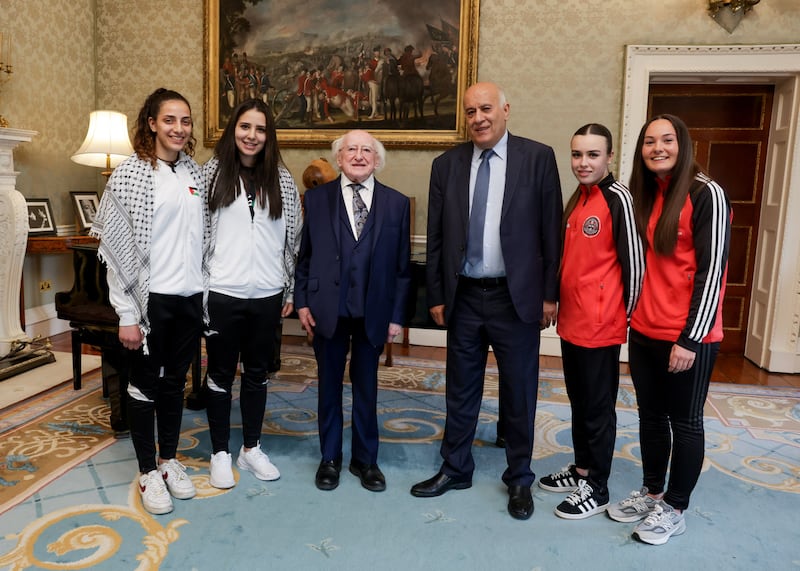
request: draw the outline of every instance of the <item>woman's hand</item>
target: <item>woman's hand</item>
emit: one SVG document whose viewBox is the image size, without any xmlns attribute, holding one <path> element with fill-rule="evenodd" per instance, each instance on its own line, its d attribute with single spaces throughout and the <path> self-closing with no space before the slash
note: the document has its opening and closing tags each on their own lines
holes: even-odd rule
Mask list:
<svg viewBox="0 0 800 571">
<path fill-rule="evenodd" d="M 696 353 L 692 351 L 675 344 L 672 348 L 670 355 L 668 371 L 672 373 L 679 373 L 689 370 L 694 364 Z"/>
<path fill-rule="evenodd" d="M 137 350 L 142 346 L 143 338 L 141 331 L 138 325 L 131 325 L 127 326 L 119 326 L 119 339 L 125 349 L 133 350 Z"/>
</svg>

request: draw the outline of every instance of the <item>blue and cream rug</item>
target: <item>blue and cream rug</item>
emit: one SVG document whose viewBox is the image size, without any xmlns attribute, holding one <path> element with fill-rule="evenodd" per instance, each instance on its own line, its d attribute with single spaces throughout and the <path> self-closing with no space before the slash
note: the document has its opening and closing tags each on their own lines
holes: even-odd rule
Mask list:
<svg viewBox="0 0 800 571">
<path fill-rule="evenodd" d="M 0 515 L 0 569 L 172 569 L 206 571 L 227 569 L 534 570 L 578 569 L 800 569 L 800 544 L 797 524 L 800 507 L 800 391 L 714 385 L 706 405 L 706 464 L 687 516 L 688 532 L 657 548 L 630 539 L 632 524 L 619 524 L 602 515 L 579 521 L 560 520 L 551 511 L 564 497 L 533 487 L 536 512 L 529 521 L 515 521 L 506 512 L 507 495 L 500 478 L 505 466 L 504 451 L 494 447 L 497 374 L 490 370 L 474 451 L 477 465 L 472 488 L 431 499 L 413 498 L 408 491 L 413 484 L 434 474 L 439 466 L 438 446 L 444 423 L 444 371 L 441 363 L 396 357 L 393 369 L 382 368 L 379 408 L 382 443 L 379 462 L 387 478 L 387 492 L 368 493 L 345 468 L 339 488 L 329 493 L 315 489 L 314 476 L 319 459 L 316 420 L 316 370 L 312 356 L 299 350 L 283 356 L 283 370 L 270 388 L 262 445 L 283 474 L 277 482 L 260 482 L 248 473 L 236 473 L 237 487 L 222 492 L 208 485 L 209 438 L 205 413 L 185 411 L 180 455 L 199 491 L 195 500 L 177 501 L 173 513 L 153 517 L 142 509 L 134 481 L 136 463 L 130 441 L 116 441 L 85 459 L 65 460 L 69 471 Z M 533 468 L 541 476 L 571 462 L 569 408 L 560 371 L 542 370 Z M 610 486 L 613 498 L 620 498 L 641 484 L 634 390 L 625 378 L 619 391 L 617 449 Z M 106 422 L 88 415 L 71 428 L 81 433 Z M 234 430 L 231 445 L 235 458 L 240 443 L 240 433 Z M 47 454 L 61 455 L 57 441 Z M 1 458 L 0 478 L 10 459 Z M 349 462 L 349 429 L 344 462 Z"/>
</svg>

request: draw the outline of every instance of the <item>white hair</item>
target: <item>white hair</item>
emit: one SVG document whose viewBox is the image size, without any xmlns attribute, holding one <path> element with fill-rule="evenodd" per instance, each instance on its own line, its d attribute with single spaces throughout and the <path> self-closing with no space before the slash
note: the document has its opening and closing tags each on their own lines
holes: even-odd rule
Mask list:
<svg viewBox="0 0 800 571">
<path fill-rule="evenodd" d="M 370 136 L 377 155 L 375 166 L 375 173 L 379 172 L 386 166 L 386 151 L 384 145 L 370 133 L 366 133 Z M 343 145 L 345 138 L 353 131 L 349 131 L 334 140 L 331 145 L 331 149 L 332 163 L 338 167 L 338 163 L 337 156 Z"/>
</svg>

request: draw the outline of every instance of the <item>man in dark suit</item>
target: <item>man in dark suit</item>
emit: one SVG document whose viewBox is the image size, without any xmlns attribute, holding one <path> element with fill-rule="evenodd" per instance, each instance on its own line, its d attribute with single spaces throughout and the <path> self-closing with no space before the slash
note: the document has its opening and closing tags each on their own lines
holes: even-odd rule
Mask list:
<svg viewBox="0 0 800 571">
<path fill-rule="evenodd" d="M 319 377 L 318 415 L 322 459 L 314 481 L 320 490 L 333 490 L 338 486 L 341 467 L 343 431 L 342 388 L 347 354 L 351 348 L 350 375 L 353 396 L 351 458 L 349 471 L 360 478 L 362 486 L 371 491 L 383 491 L 386 485 L 384 476 L 378 466 L 377 381 L 378 360 L 386 341 L 391 342 L 402 330 L 410 281 L 410 203 L 407 197 L 377 181 L 373 174 L 385 165 L 385 150 L 382 144 L 365 131 L 352 131 L 333 142 L 332 151 L 342 175 L 331 182 L 308 190 L 304 195 L 305 219 L 296 271 L 295 304 L 302 327 L 312 336 Z"/>
<path fill-rule="evenodd" d="M 446 392 L 447 414 L 441 452 L 444 462 L 436 476 L 412 486 L 412 496 L 433 498 L 453 489 L 471 488 L 474 462 L 471 450 L 479 414 L 489 345 L 493 347 L 499 370 L 501 421 L 505 430 L 507 467 L 502 477 L 509 493 L 508 512 L 517 519 L 528 519 L 534 510 L 530 487 L 535 478 L 530 466 L 534 439 L 534 424 L 538 382 L 539 329 L 555 323 L 560 249 L 561 189 L 553 149 L 540 143 L 509 134 L 506 125 L 510 109 L 502 89 L 491 83 L 477 83 L 468 89 L 462 99 L 471 140 L 435 158 L 430 179 L 427 240 L 427 293 L 430 312 L 436 324 L 447 327 L 447 371 Z"/>
</svg>

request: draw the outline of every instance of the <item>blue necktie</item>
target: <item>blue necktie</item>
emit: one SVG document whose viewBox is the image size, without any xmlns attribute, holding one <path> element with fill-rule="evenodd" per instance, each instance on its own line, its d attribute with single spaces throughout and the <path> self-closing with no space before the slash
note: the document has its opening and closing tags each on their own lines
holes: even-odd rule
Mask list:
<svg viewBox="0 0 800 571">
<path fill-rule="evenodd" d="M 483 254 L 484 230 L 490 178 L 490 159 L 495 154 L 493 149 L 485 149 L 481 154 L 481 163 L 478 168 L 473 195 L 472 207 L 469 222 L 466 260 L 472 267 L 476 267 L 482 262 Z"/>
<path fill-rule="evenodd" d="M 365 203 L 360 195 L 359 191 L 365 187 L 357 182 L 349 185 L 353 191 L 353 211 L 354 215 L 355 237 L 358 239 L 365 225 L 368 215 L 368 211 Z"/>
</svg>

